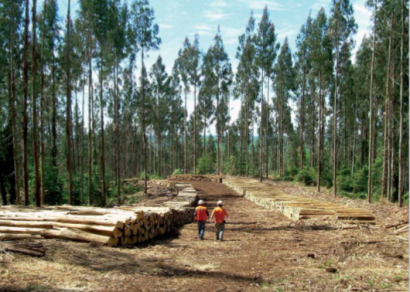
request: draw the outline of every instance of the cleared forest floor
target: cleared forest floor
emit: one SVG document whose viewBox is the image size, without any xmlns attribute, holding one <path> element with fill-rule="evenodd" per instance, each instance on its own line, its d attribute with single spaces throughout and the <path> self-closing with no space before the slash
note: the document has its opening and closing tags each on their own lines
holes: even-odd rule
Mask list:
<svg viewBox="0 0 410 292">
<path fill-rule="evenodd" d="M 89 244 L 52 240 L 42 240 L 44 246 L 48 249 L 45 257 L 39 259 L 13 253 L 13 259 L 4 254 L 0 260 L 0 291 L 409 291 L 408 234 L 399 236 L 381 227 L 340 230 L 316 222 L 311 224 L 301 222 L 297 224 L 278 212 L 263 209 L 237 194 L 222 184 L 192 181 L 191 183 L 212 210 L 217 200 L 222 199 L 230 215 L 224 242 L 214 242 L 214 225 L 208 223 L 204 241 L 198 241 L 196 223 L 186 225 L 170 237 L 154 240 L 148 244 L 128 249 L 90 246 Z M 270 182 L 290 192 L 297 188 L 289 183 Z"/>
</svg>

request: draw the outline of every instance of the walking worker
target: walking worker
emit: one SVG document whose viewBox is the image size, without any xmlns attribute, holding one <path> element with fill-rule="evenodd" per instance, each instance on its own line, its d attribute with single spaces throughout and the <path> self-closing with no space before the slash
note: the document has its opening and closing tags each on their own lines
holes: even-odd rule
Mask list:
<svg viewBox="0 0 410 292">
<path fill-rule="evenodd" d="M 200 206 L 196 207 L 194 215 L 196 220 L 198 224 L 198 235 L 200 240 L 203 240 L 204 238 L 205 228 L 206 222 L 209 216 L 209 213 L 207 207 L 204 206 L 204 202 L 203 200 L 199 200 L 198 205 Z"/>
<path fill-rule="evenodd" d="M 210 219 L 211 223 L 214 217 L 215 219 L 216 236 L 216 240 L 218 240 L 223 241 L 223 237 L 225 226 L 226 221 L 224 220 L 228 218 L 228 214 L 226 210 L 221 206 L 223 206 L 223 202 L 221 201 L 217 201 L 217 206 L 213 211 Z"/>
</svg>

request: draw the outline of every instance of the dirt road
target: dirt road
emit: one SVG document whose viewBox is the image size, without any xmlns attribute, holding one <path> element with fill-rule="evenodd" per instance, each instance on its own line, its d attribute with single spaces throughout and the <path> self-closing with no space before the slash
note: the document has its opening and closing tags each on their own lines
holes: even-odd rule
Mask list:
<svg viewBox="0 0 410 292">
<path fill-rule="evenodd" d="M 271 291 L 358 291 L 363 290 L 408 291 L 408 242 L 380 228 L 367 228 L 352 230 L 335 230 L 326 226 L 313 226 L 297 225 L 278 212 L 266 210 L 252 203 L 221 184 L 206 182 L 190 182 L 199 191 L 199 195 L 212 210 L 218 200 L 222 200 L 230 215 L 224 242 L 216 242 L 212 223 L 207 225 L 204 242 L 197 239 L 197 228 L 195 223 L 183 226 L 173 237 L 155 240 L 147 245 L 129 249 L 124 248 L 92 247 L 88 244 L 49 240 L 42 241 L 48 249 L 46 257 L 39 259 L 16 255 L 12 261 L 0 264 L 0 291 Z"/>
</svg>

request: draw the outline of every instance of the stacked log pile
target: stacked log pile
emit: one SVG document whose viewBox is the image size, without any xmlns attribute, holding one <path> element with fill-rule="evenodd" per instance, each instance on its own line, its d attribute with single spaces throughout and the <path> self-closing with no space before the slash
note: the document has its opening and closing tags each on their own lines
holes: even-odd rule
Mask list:
<svg viewBox="0 0 410 292">
<path fill-rule="evenodd" d="M 163 235 L 170 232 L 172 226 L 179 226 L 193 221 L 193 212 L 197 199 L 196 190 L 190 185 L 175 184 L 179 194 L 174 201 L 168 201 L 158 207 L 122 206 L 109 209 L 105 208 L 70 206 L 66 205 L 62 206 L 41 208 L 8 206 L 0 208 L 0 240 L 36 239 L 43 238 L 53 238 L 96 243 L 111 246 L 131 245 L 149 240 L 159 235 Z"/>
<path fill-rule="evenodd" d="M 218 175 L 196 175 L 186 174 L 183 174 L 179 175 L 171 175 L 166 178 L 170 181 L 205 181 L 218 182 L 222 182 L 223 177 Z"/>
<path fill-rule="evenodd" d="M 328 217 L 348 223 L 375 224 L 375 218 L 372 213 L 366 210 L 357 208 L 351 208 L 344 206 L 307 198 L 290 195 L 283 192 L 273 187 L 262 183 L 255 179 L 239 177 L 227 177 L 222 182 L 253 202 L 268 209 L 279 211 L 292 220 L 298 220 Z"/>
</svg>

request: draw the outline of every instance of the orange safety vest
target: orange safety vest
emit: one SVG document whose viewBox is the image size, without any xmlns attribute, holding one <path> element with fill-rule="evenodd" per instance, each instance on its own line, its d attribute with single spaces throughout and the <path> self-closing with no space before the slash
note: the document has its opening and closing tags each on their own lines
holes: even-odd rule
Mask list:
<svg viewBox="0 0 410 292">
<path fill-rule="evenodd" d="M 199 206 L 195 208 L 196 216 L 196 220 L 199 221 L 206 221 L 208 217 L 207 214 L 208 212 L 206 207 L 204 206 Z"/>
<path fill-rule="evenodd" d="M 218 223 L 223 223 L 223 222 L 228 214 L 226 210 L 221 207 L 218 207 L 214 209 L 213 214 L 215 218 L 215 222 Z"/>
</svg>

